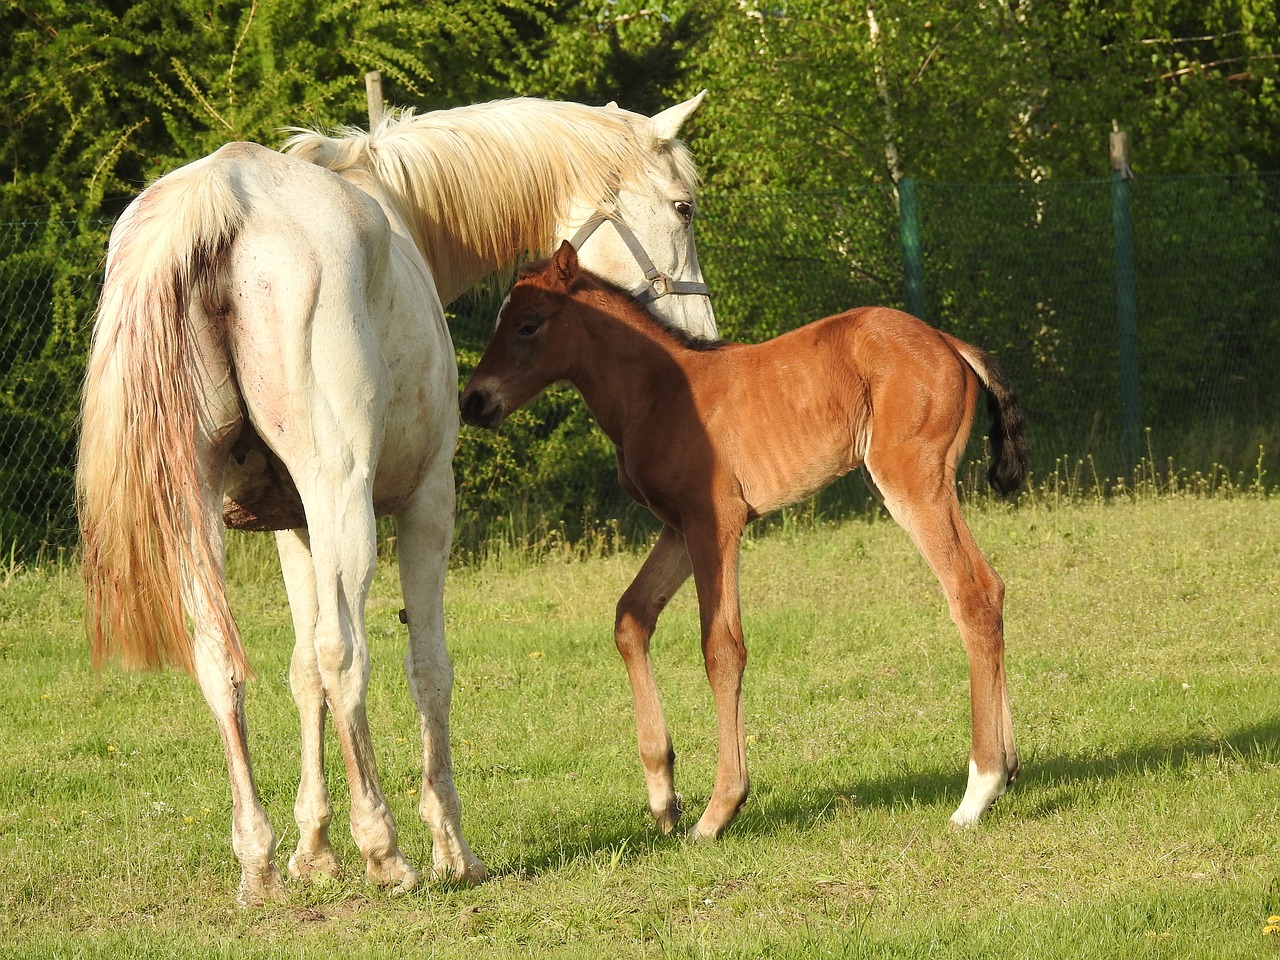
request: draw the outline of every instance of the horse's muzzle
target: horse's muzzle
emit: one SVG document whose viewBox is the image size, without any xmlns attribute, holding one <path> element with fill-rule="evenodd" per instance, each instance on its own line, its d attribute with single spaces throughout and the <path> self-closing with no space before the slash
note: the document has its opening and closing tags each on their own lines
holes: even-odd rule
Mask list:
<svg viewBox="0 0 1280 960">
<path fill-rule="evenodd" d="M 464 422 L 471 425 L 491 429 L 497 428 L 504 418 L 501 402 L 494 399 L 489 391 L 482 387 L 467 389 L 460 398 L 460 407 L 461 417 Z"/>
</svg>

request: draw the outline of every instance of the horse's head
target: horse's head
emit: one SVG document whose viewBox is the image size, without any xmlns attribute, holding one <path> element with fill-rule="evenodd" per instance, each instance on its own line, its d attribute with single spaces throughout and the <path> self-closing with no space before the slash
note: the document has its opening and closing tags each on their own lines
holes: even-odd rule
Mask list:
<svg viewBox="0 0 1280 960">
<path fill-rule="evenodd" d="M 627 182 L 602 212 L 587 216 L 584 206 L 555 239 L 570 241 L 578 251 L 584 269 L 631 293 L 655 315 L 693 335 L 715 339 L 717 332 L 709 291 L 701 272 L 694 241 L 693 222 L 697 214 L 696 169 L 684 144 L 677 139 L 678 131 L 703 100 L 705 91 L 650 118 L 624 112 L 637 138 L 648 147 L 647 169 Z M 612 103 L 606 110 L 618 110 Z"/>
<path fill-rule="evenodd" d="M 508 415 L 529 401 L 547 386 L 567 376 L 569 359 L 574 352 L 565 341 L 563 310 L 579 272 L 579 260 L 573 245 L 565 240 L 553 258 L 525 266 L 499 311 L 497 323 L 491 340 L 460 398 L 461 419 L 472 425 L 496 429 Z"/>
</svg>

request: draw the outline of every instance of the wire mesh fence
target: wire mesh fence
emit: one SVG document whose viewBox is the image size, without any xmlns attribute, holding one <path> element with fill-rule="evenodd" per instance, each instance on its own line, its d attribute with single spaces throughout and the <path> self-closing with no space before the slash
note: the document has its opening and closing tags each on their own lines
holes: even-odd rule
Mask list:
<svg viewBox="0 0 1280 960">
<path fill-rule="evenodd" d="M 1280 352 L 1280 173 L 1231 176 L 995 184 L 914 183 L 910 205 L 886 187 L 811 194 L 714 194 L 703 198 L 697 243 L 724 337 L 756 341 L 853 305 L 909 305 L 931 323 L 994 353 L 1014 384 L 1027 413 L 1035 473 L 1087 459 L 1100 477 L 1122 476 L 1142 454 L 1192 470 L 1250 471 L 1263 447 L 1274 447 L 1280 421 L 1280 394 L 1273 383 Z M 0 543 L 24 555 L 74 545 L 73 469 L 78 396 L 108 222 L 0 223 Z M 616 486 L 611 450 L 571 391 L 559 388 L 511 419 L 498 436 L 464 429 L 457 459 L 460 543 L 466 545 L 557 529 L 572 538 L 590 530 L 644 523 Z M 501 294 L 488 290 L 457 302 L 451 322 L 464 377 L 484 346 Z M 1144 429 L 1138 451 L 1130 434 Z"/>
</svg>

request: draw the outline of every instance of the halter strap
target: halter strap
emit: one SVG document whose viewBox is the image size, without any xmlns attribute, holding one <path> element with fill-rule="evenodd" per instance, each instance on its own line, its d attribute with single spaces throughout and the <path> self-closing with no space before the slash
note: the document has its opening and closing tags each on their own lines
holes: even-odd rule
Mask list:
<svg viewBox="0 0 1280 960">
<path fill-rule="evenodd" d="M 600 225 L 606 222 L 612 223 L 619 236 L 626 245 L 643 273 L 648 286 L 646 290 L 635 298 L 642 306 L 669 294 L 686 294 L 710 296 L 709 287 L 703 282 L 674 280 L 668 275 L 658 270 L 629 225 L 614 216 L 598 212 L 581 225 L 569 242 L 578 251 Z"/>
</svg>

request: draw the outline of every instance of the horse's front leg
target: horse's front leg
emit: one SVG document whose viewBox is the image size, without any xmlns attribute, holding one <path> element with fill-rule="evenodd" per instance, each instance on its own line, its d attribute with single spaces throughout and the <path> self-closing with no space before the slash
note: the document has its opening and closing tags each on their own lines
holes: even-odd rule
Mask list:
<svg viewBox="0 0 1280 960">
<path fill-rule="evenodd" d="M 650 641 L 660 614 L 674 594 L 690 575 L 691 567 L 683 538 L 672 527 L 664 527 L 655 545 L 632 583 L 616 605 L 615 642 L 627 670 L 635 708 L 639 752 L 645 773 L 651 814 L 665 834 L 675 827 L 682 811 L 674 787 L 674 751 L 661 706 L 650 656 Z"/>
<path fill-rule="evenodd" d="M 742 694 L 742 678 L 747 658 L 741 624 L 738 580 L 740 541 L 745 519 L 741 521 L 724 521 L 703 527 L 686 523 L 684 533 L 699 598 L 704 662 L 716 705 L 718 736 L 718 762 L 714 789 L 705 812 L 689 833 L 690 840 L 716 839 L 731 822 L 747 798 L 749 786 L 745 752 Z"/>
<path fill-rule="evenodd" d="M 487 877 L 485 865 L 473 854 L 461 831 L 461 803 L 453 780 L 449 726 L 453 671 L 446 645 L 443 606 L 444 581 L 452 536 L 455 498 L 451 465 L 447 457 L 419 486 L 406 509 L 396 518 L 400 572 L 410 639 L 404 664 L 410 690 L 419 712 L 424 764 L 419 813 L 432 835 L 434 874 L 476 884 Z"/>
</svg>

